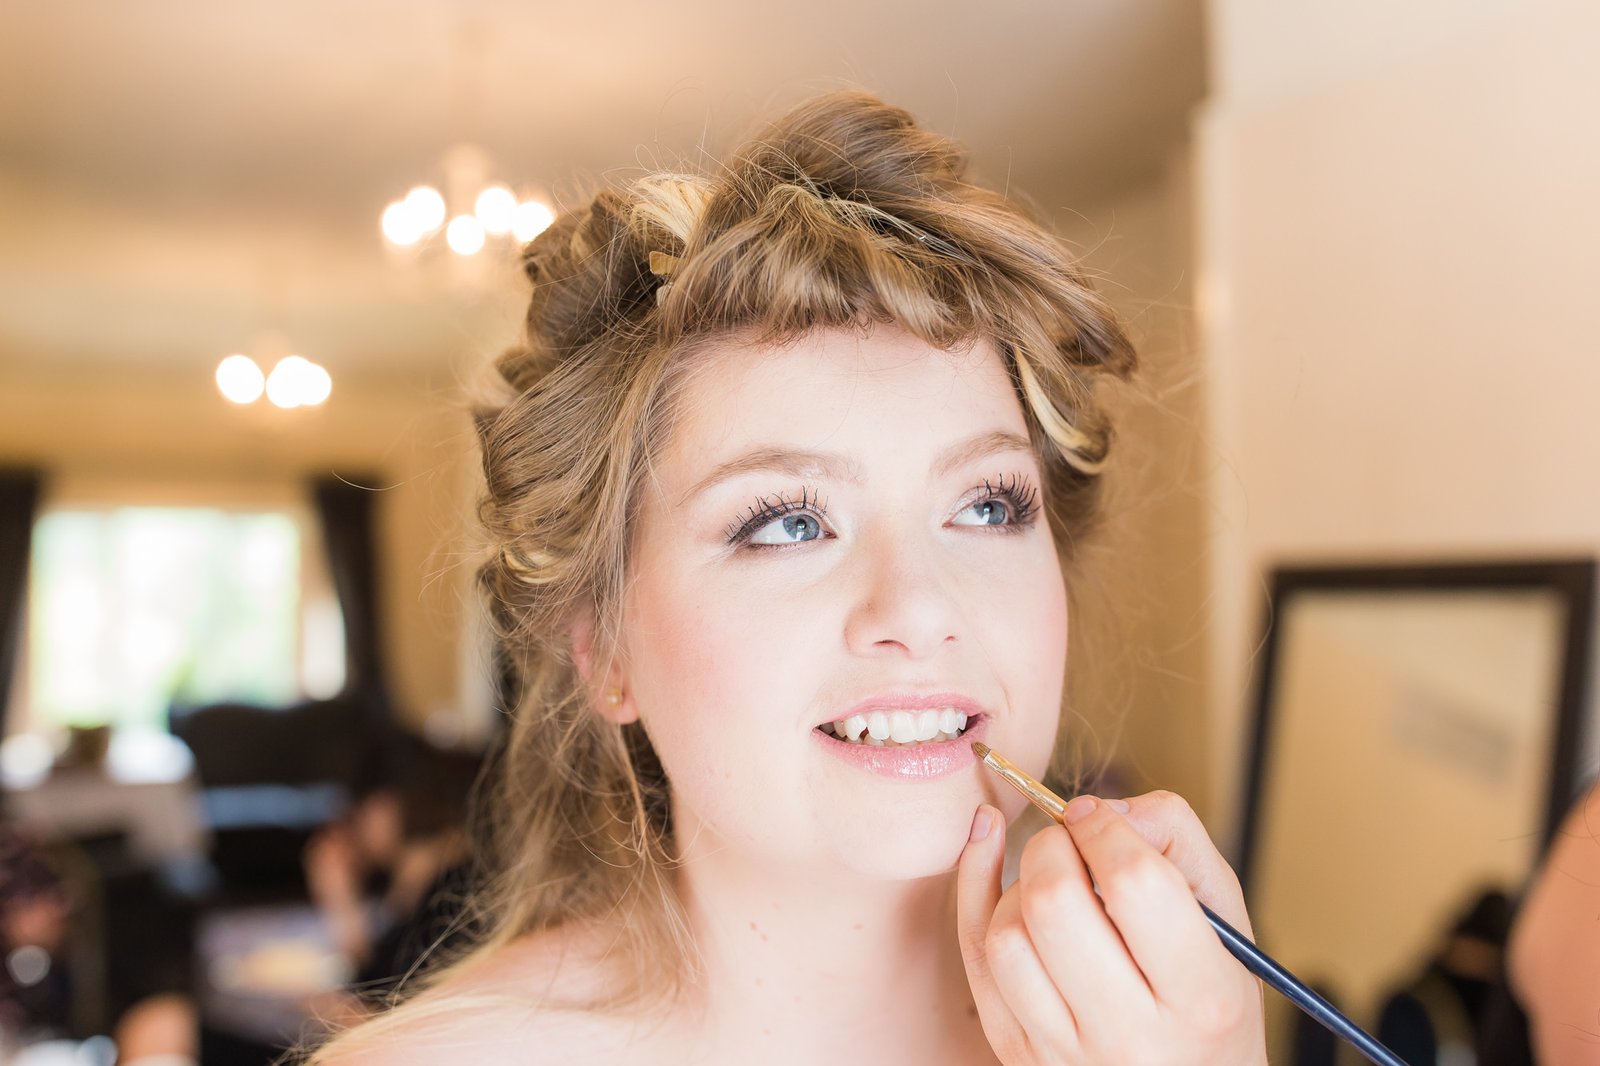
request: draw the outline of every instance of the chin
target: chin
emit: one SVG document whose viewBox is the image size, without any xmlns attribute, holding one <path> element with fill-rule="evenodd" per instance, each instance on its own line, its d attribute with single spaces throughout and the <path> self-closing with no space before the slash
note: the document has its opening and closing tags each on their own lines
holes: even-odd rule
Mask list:
<svg viewBox="0 0 1600 1066">
<path fill-rule="evenodd" d="M 856 819 L 848 833 L 832 833 L 829 839 L 838 862 L 856 875 L 877 880 L 913 880 L 946 874 L 954 870 L 969 837 L 972 819 L 981 797 L 974 796 L 970 802 L 954 803 L 946 802 L 896 815 L 888 812 L 875 819 Z"/>
</svg>

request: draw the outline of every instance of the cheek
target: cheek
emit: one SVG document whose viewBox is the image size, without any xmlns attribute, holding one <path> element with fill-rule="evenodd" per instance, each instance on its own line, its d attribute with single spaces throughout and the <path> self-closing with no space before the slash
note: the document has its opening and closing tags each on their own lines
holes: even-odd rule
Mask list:
<svg viewBox="0 0 1600 1066">
<path fill-rule="evenodd" d="M 792 748 L 796 722 L 802 717 L 796 693 L 803 689 L 807 660 L 815 661 L 813 643 L 798 617 L 782 608 L 762 582 L 749 586 L 682 576 L 636 581 L 624 626 L 630 686 L 653 743 L 678 792 L 699 795 L 709 782 L 724 790 L 730 775 L 738 776 L 740 767 L 751 766 L 754 750 Z"/>
<path fill-rule="evenodd" d="M 1026 642 L 1035 652 L 1064 657 L 1068 630 L 1068 611 L 1066 591 L 1059 562 L 1052 551 L 1040 561 L 1029 577 L 1020 579 L 1013 590 L 1016 602 L 1022 605 L 1018 613 L 1023 616 L 1022 630 L 1026 635 Z"/>
<path fill-rule="evenodd" d="M 985 644 L 1007 689 L 1007 701 L 1015 715 L 1016 736 L 1008 738 L 1016 747 L 1016 754 L 1006 753 L 1032 770 L 1044 771 L 1053 745 L 1062 708 L 1069 630 L 1069 607 L 1061 569 L 1053 548 L 995 582 L 993 592 L 996 597 Z"/>
<path fill-rule="evenodd" d="M 973 601 L 982 602 L 991 651 L 1013 667 L 1005 675 L 1017 682 L 1032 685 L 1058 683 L 1064 662 L 1068 628 L 1067 598 L 1060 564 L 1052 549 L 1038 551 L 1004 570 L 995 570 L 981 576 L 982 587 L 973 589 Z"/>
<path fill-rule="evenodd" d="M 773 809 L 751 801 L 759 795 L 806 795 L 806 761 L 810 752 L 807 718 L 815 678 L 824 660 L 822 611 L 792 594 L 775 594 L 772 580 L 710 580 L 698 573 L 635 583 L 633 604 L 624 624 L 629 679 L 647 732 L 669 778 L 677 826 L 710 828 L 712 838 L 792 859 L 815 847 L 809 816 L 792 804 Z"/>
<path fill-rule="evenodd" d="M 643 709 L 678 716 L 715 718 L 719 712 L 737 716 L 760 691 L 760 680 L 771 676 L 763 665 L 793 642 L 793 629 L 765 597 L 752 597 L 710 581 L 657 581 L 637 583 L 635 603 L 626 620 L 629 665 Z"/>
</svg>

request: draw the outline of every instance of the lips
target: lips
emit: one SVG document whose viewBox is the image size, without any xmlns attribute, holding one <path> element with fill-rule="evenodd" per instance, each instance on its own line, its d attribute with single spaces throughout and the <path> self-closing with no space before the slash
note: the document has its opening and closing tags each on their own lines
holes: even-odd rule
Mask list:
<svg viewBox="0 0 1600 1066">
<path fill-rule="evenodd" d="M 812 730 L 812 735 L 823 752 L 875 775 L 904 780 L 923 780 L 944 776 L 976 764 L 970 741 L 985 737 L 991 716 L 977 701 L 958 692 L 928 693 L 893 692 L 876 694 L 860 701 Z"/>
<path fill-rule="evenodd" d="M 966 727 L 957 738 L 900 744 L 890 739 L 875 745 L 866 742 L 854 743 L 833 733 L 825 733 L 820 726 L 810 732 L 822 752 L 858 769 L 880 776 L 905 781 L 918 781 L 947 776 L 975 766 L 977 761 L 972 749 L 972 742 L 986 738 L 990 721 L 988 714 L 969 716 Z"/>
</svg>

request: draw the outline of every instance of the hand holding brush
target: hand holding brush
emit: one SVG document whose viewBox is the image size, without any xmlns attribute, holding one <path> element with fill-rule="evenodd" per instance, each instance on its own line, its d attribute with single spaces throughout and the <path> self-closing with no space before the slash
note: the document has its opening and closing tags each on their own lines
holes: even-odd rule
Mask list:
<svg viewBox="0 0 1600 1066">
<path fill-rule="evenodd" d="M 1037 833 L 1024 848 L 1018 881 L 1002 893 L 999 873 L 1004 854 L 1004 819 L 994 807 L 980 807 L 958 873 L 958 925 L 968 976 L 990 1044 L 1010 1063 L 1265 1063 L 1261 990 L 1251 974 L 1269 983 L 1379 1066 L 1406 1065 L 1254 945 L 1237 879 L 1189 807 L 1171 793 L 1154 793 L 1128 801 L 1079 796 L 1067 802 L 981 742 L 972 749 L 987 765 L 1060 825 Z"/>
</svg>

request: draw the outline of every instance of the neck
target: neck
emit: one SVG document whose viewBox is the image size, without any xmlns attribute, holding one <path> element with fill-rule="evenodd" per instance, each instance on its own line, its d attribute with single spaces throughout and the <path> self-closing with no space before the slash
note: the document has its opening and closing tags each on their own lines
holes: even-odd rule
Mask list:
<svg viewBox="0 0 1600 1066">
<path fill-rule="evenodd" d="M 910 881 L 886 881 L 773 865 L 731 847 L 716 848 L 701 836 L 682 858 L 677 882 L 704 968 L 698 991 L 706 1031 L 762 1061 L 861 1061 L 864 1050 L 875 1048 L 874 1060 L 932 1062 L 950 1058 L 977 1026 L 955 934 L 953 872 Z"/>
</svg>

